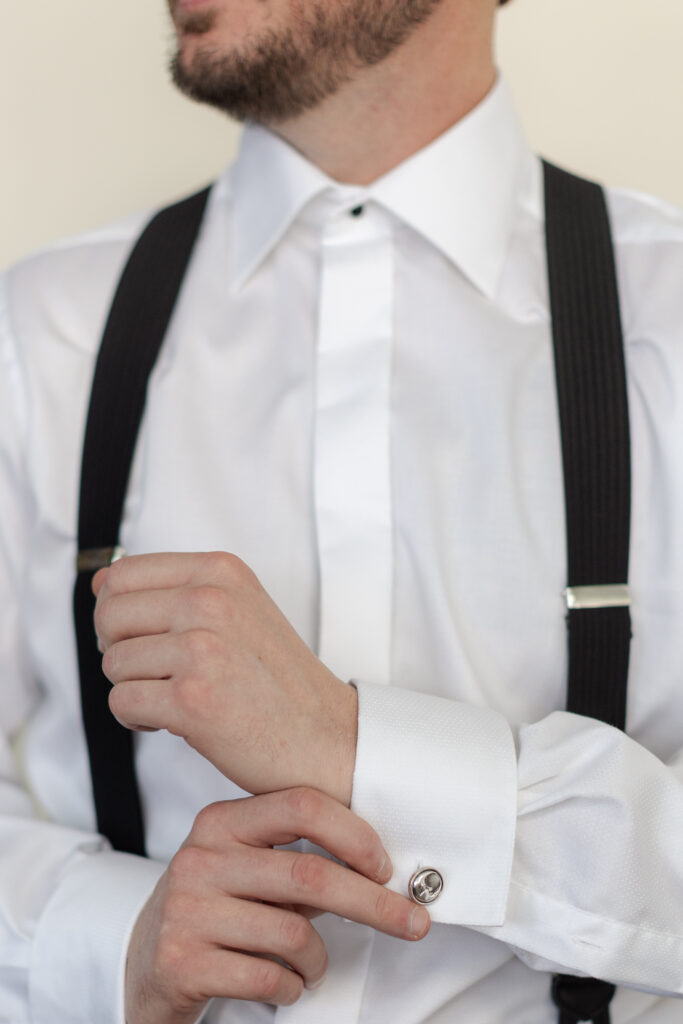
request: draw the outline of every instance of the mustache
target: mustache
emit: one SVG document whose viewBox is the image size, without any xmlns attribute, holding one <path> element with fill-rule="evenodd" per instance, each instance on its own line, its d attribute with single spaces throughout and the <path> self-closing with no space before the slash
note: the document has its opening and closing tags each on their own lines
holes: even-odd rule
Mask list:
<svg viewBox="0 0 683 1024">
<path fill-rule="evenodd" d="M 173 14 L 173 18 L 176 30 L 184 35 L 202 35 L 212 29 L 216 21 L 217 16 L 215 10 L 181 11 L 177 10 L 177 0 L 175 6 L 177 11 Z"/>
</svg>

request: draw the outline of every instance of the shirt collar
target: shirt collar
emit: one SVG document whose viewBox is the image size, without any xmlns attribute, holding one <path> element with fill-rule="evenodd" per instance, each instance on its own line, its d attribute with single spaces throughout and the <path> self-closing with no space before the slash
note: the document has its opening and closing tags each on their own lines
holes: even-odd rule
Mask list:
<svg viewBox="0 0 683 1024">
<path fill-rule="evenodd" d="M 318 195 L 328 192 L 338 210 L 374 200 L 435 245 L 489 298 L 495 295 L 513 227 L 520 177 L 525 159 L 531 155 L 506 83 L 500 76 L 488 95 L 466 116 L 424 148 L 366 188 L 337 183 L 280 138 L 257 124 L 246 125 L 238 156 L 229 174 L 235 204 L 234 265 L 233 288 L 239 288 L 266 258 L 304 208 Z"/>
</svg>

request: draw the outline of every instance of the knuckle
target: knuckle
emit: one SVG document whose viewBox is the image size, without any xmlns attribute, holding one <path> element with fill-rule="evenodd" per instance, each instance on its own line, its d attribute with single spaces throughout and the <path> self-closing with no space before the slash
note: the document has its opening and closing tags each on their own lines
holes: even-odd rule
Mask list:
<svg viewBox="0 0 683 1024">
<path fill-rule="evenodd" d="M 290 810 L 295 820 L 305 824 L 312 822 L 318 819 L 322 815 L 324 799 L 320 792 L 309 787 L 296 787 L 288 791 L 288 799 Z"/>
<path fill-rule="evenodd" d="M 182 634 L 182 642 L 186 653 L 193 663 L 201 663 L 214 659 L 220 652 L 221 648 L 219 639 L 212 631 L 205 629 L 192 629 Z"/>
<path fill-rule="evenodd" d="M 185 891 L 190 881 L 199 877 L 206 869 L 206 852 L 199 846 L 192 844 L 187 844 L 178 850 L 167 867 L 167 876 L 169 883 L 170 894 Z"/>
<path fill-rule="evenodd" d="M 170 988 L 177 993 L 183 990 L 186 980 L 187 964 L 192 958 L 194 944 L 189 930 L 180 928 L 178 919 L 171 916 L 165 904 L 163 916 L 159 924 L 155 942 L 153 961 L 155 974 L 159 980 L 165 979 L 165 987 Z"/>
<path fill-rule="evenodd" d="M 287 913 L 281 922 L 280 931 L 280 938 L 283 949 L 291 953 L 300 954 L 306 950 L 311 940 L 313 929 L 309 922 L 300 915 Z"/>
<path fill-rule="evenodd" d="M 243 560 L 233 553 L 224 551 L 216 551 L 210 553 L 209 557 L 212 561 L 212 566 L 218 575 L 229 579 L 239 577 L 247 567 Z"/>
<path fill-rule="evenodd" d="M 255 990 L 262 1001 L 268 1002 L 272 1002 L 278 998 L 282 984 L 282 973 L 283 969 L 276 964 L 265 961 L 255 961 L 253 982 Z"/>
<path fill-rule="evenodd" d="M 170 979 L 176 984 L 180 981 L 179 976 L 185 956 L 185 951 L 178 939 L 172 936 L 170 928 L 161 929 L 156 946 L 155 961 L 156 974 L 161 979 Z"/>
<path fill-rule="evenodd" d="M 287 971 L 287 986 L 281 990 L 278 1000 L 278 1004 L 284 1006 L 293 1005 L 301 997 L 304 988 L 303 979 L 291 971 Z"/>
<path fill-rule="evenodd" d="M 173 1013 L 185 1016 L 203 996 L 197 989 L 196 978 L 199 964 L 196 954 L 184 943 L 172 938 L 168 937 L 158 942 L 151 980 L 152 987 L 162 994 L 165 1002 Z"/>
<path fill-rule="evenodd" d="M 247 564 L 238 556 L 233 553 L 222 551 L 210 553 L 212 561 L 212 572 L 229 587 L 259 585 L 257 577 Z"/>
<path fill-rule="evenodd" d="M 295 854 L 291 863 L 291 880 L 295 890 L 314 897 L 318 895 L 325 889 L 326 867 L 324 860 L 313 854 Z"/>
<path fill-rule="evenodd" d="M 111 644 L 105 651 L 102 658 L 102 669 L 105 675 L 111 680 L 116 675 L 117 667 L 119 660 L 118 644 Z"/>
<path fill-rule="evenodd" d="M 375 896 L 375 901 L 374 908 L 376 917 L 378 921 L 384 924 L 389 924 L 395 920 L 397 916 L 396 911 L 395 898 L 392 892 L 382 887 L 378 887 L 378 890 Z"/>
<path fill-rule="evenodd" d="M 227 811 L 225 802 L 216 802 L 206 806 L 200 810 L 195 819 L 192 831 L 193 836 L 197 839 L 202 839 L 210 841 L 214 839 L 218 833 L 224 831 L 224 825 Z M 190 850 L 194 848 L 189 846 L 184 849 Z"/>
<path fill-rule="evenodd" d="M 108 702 L 110 710 L 116 719 L 121 723 L 126 726 L 130 723 L 130 705 L 129 694 L 130 686 L 124 683 L 113 686 L 109 693 Z"/>
</svg>

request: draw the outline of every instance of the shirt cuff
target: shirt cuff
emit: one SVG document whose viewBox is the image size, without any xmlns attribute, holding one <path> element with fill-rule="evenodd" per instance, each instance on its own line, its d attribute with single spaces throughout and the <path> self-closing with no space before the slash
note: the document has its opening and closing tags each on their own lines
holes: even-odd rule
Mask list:
<svg viewBox="0 0 683 1024">
<path fill-rule="evenodd" d="M 31 1019 L 38 1024 L 94 1024 L 125 1024 L 124 993 L 126 955 L 131 934 L 138 916 L 167 865 L 111 850 L 94 854 L 83 854 L 68 870 L 41 917 L 36 931 L 30 976 Z"/>
<path fill-rule="evenodd" d="M 357 750 L 351 809 L 375 828 L 393 862 L 394 872 L 388 888 L 408 895 L 411 876 L 423 867 L 435 868 L 443 877 L 443 891 L 428 908 L 433 921 L 471 926 L 492 926 L 504 924 L 514 845 L 517 802 L 517 758 L 512 732 L 506 720 L 497 712 L 422 693 L 354 681 L 359 697 Z"/>
</svg>

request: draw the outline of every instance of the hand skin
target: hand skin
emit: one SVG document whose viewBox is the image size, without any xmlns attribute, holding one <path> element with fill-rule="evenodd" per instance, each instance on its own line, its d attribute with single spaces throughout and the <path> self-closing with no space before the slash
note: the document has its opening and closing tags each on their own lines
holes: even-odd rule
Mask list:
<svg viewBox="0 0 683 1024">
<path fill-rule="evenodd" d="M 314 786 L 348 807 L 350 803 L 357 734 L 357 697 L 355 688 L 340 681 L 316 658 L 271 599 L 251 570 L 236 556 L 217 551 L 210 553 L 140 555 L 125 558 L 96 574 L 92 586 L 97 597 L 95 621 L 106 676 L 115 684 L 110 695 L 110 708 L 118 720 L 130 729 L 165 729 L 180 736 L 240 787 L 254 794 L 301 786 Z"/>
<path fill-rule="evenodd" d="M 430 927 L 426 910 L 382 886 L 391 876 L 391 865 L 379 839 L 368 824 L 325 794 L 306 788 L 297 788 L 209 806 L 199 814 L 188 838 L 169 865 L 139 917 L 129 947 L 126 982 L 126 1024 L 192 1024 L 213 996 L 289 1005 L 297 1000 L 305 987 L 315 988 L 323 981 L 328 959 L 322 940 L 307 918 L 327 910 L 407 941 L 421 939 Z M 348 867 L 317 855 L 271 849 L 304 836 L 345 862 Z"/>
</svg>

